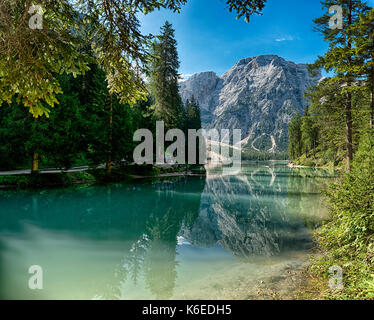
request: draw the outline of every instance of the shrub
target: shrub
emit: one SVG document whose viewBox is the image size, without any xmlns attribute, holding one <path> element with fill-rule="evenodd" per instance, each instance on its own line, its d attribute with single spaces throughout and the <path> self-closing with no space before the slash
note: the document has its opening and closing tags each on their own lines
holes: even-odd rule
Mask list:
<svg viewBox="0 0 374 320">
<path fill-rule="evenodd" d="M 362 140 L 351 173 L 347 173 L 341 182 L 330 187 L 327 195 L 331 216 L 331 220 L 315 232 L 315 237 L 326 256 L 313 264 L 312 271 L 323 278 L 327 277 L 328 269 L 335 264 L 343 268 L 345 288 L 340 292 L 326 294 L 325 298 L 360 299 L 374 299 L 374 173 L 374 141 L 373 134 L 367 134 Z"/>
</svg>

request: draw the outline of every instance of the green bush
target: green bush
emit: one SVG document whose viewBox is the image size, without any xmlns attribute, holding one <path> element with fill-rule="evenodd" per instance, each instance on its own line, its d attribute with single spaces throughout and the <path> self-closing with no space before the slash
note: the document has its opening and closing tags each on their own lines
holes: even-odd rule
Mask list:
<svg viewBox="0 0 374 320">
<path fill-rule="evenodd" d="M 315 232 L 315 237 L 326 256 L 313 264 L 311 270 L 319 276 L 326 279 L 329 268 L 334 265 L 342 266 L 344 274 L 344 289 L 339 292 L 330 292 L 325 295 L 326 298 L 355 299 L 374 299 L 374 142 L 373 133 L 363 138 L 351 173 L 346 174 L 340 184 L 332 185 L 327 194 L 328 201 L 331 214 L 331 220 Z"/>
</svg>

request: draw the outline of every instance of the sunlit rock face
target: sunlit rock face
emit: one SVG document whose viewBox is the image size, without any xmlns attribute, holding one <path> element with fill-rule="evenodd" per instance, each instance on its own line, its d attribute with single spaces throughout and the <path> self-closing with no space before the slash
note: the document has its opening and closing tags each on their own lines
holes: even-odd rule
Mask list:
<svg viewBox="0 0 374 320">
<path fill-rule="evenodd" d="M 207 72 L 196 74 L 180 84 L 180 93 L 184 101 L 194 96 L 201 106 L 203 124 L 205 128 L 230 129 L 242 129 L 243 139 L 248 137 L 248 147 L 254 150 L 276 152 L 287 151 L 288 127 L 289 123 L 296 113 L 303 113 L 308 103 L 304 98 L 304 94 L 310 86 L 316 85 L 321 78 L 321 73 L 313 78 L 308 72 L 306 64 L 296 64 L 275 55 L 264 55 L 256 57 L 242 59 L 228 71 L 219 77 L 213 72 Z"/>
<path fill-rule="evenodd" d="M 216 107 L 219 103 L 219 99 L 220 91 L 222 88 L 223 80 L 217 76 L 215 72 L 202 72 L 194 75 L 186 81 L 180 83 L 180 91 L 182 99 L 184 102 L 194 96 L 199 103 L 201 111 L 202 121 L 205 124 L 210 124 L 213 120 L 214 112 Z"/>
</svg>

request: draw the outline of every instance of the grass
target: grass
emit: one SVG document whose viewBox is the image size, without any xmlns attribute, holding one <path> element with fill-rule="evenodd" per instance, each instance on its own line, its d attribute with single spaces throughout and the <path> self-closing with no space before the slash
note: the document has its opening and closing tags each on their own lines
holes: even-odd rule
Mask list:
<svg viewBox="0 0 374 320">
<path fill-rule="evenodd" d="M 332 256 L 330 252 L 321 250 L 320 254 L 312 255 L 310 259 L 310 264 L 303 274 L 305 280 L 299 291 L 299 298 L 305 300 L 374 300 L 374 274 L 373 265 L 364 259 L 357 257 L 337 258 Z M 338 266 L 342 268 L 343 272 L 342 282 L 343 286 L 343 290 L 334 290 L 330 288 L 329 283 L 332 276 L 329 271 L 332 266 Z"/>
</svg>

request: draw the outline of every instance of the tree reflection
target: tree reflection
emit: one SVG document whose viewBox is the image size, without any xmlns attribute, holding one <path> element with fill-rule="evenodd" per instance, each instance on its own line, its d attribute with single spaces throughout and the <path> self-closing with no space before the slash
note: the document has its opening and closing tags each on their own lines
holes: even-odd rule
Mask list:
<svg viewBox="0 0 374 320">
<path fill-rule="evenodd" d="M 111 269 L 106 266 L 105 288 L 99 285 L 92 296 L 102 299 L 114 299 L 123 298 L 126 287 L 130 282 L 137 286 L 143 281 L 150 292 L 157 298 L 168 298 L 172 295 L 176 277 L 176 256 L 177 236 L 182 226 L 192 223 L 199 214 L 201 192 L 204 190 L 205 179 L 192 178 L 161 182 L 142 182 L 131 184 L 116 184 L 108 186 L 16 193 L 0 193 L 0 204 L 5 209 L 0 212 L 0 246 L 6 242 L 8 250 L 13 240 L 25 236 L 25 224 L 38 227 L 28 231 L 34 237 L 52 237 L 68 239 L 69 246 L 79 248 L 81 241 L 88 241 L 94 245 L 104 246 L 108 243 L 107 250 L 117 250 L 117 244 L 121 244 L 122 257 Z M 71 266 L 75 273 L 81 274 L 81 281 L 90 282 L 82 269 L 76 269 Z M 98 264 L 102 263 L 101 259 L 105 259 L 105 251 L 97 250 Z M 0 263 L 6 254 L 0 250 Z M 87 270 L 91 269 L 92 265 L 86 265 Z M 45 235 L 42 230 L 49 231 Z M 6 271 L 1 270 L 4 277 Z M 98 284 L 102 279 L 97 279 Z M 78 284 L 66 284 L 66 286 Z"/>
</svg>

